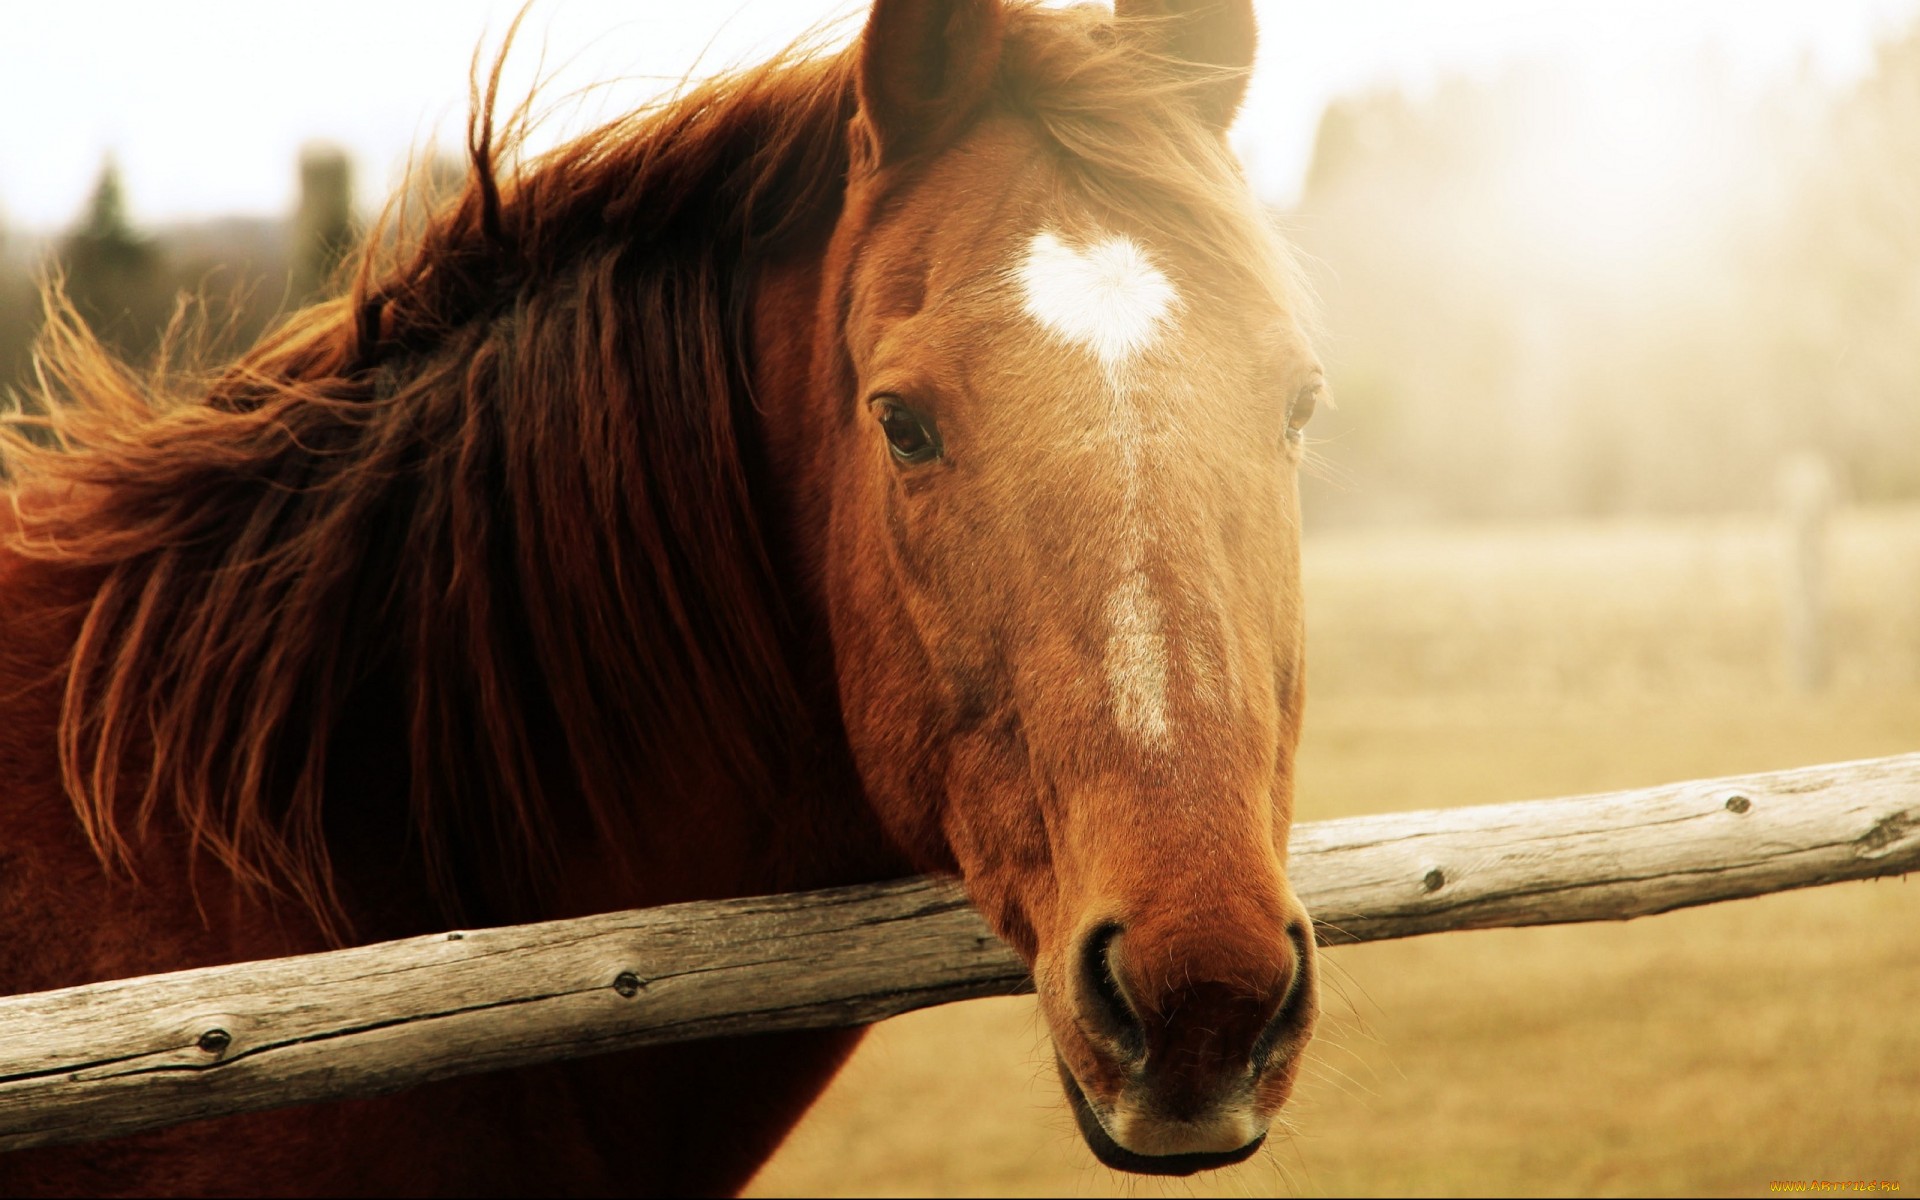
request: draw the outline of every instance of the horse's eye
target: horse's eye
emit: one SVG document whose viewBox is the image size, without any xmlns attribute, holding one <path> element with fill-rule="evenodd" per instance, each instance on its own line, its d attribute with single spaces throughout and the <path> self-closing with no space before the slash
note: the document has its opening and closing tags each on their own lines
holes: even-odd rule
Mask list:
<svg viewBox="0 0 1920 1200">
<path fill-rule="evenodd" d="M 874 406 L 892 454 L 902 462 L 912 464 L 922 463 L 940 457 L 943 449 L 936 428 L 931 420 L 891 398 L 881 398 Z"/>
<path fill-rule="evenodd" d="M 1297 395 L 1290 406 L 1287 418 L 1286 438 L 1289 442 L 1298 443 L 1303 440 L 1303 431 L 1313 414 L 1323 385 L 1316 381 L 1303 388 Z"/>
</svg>

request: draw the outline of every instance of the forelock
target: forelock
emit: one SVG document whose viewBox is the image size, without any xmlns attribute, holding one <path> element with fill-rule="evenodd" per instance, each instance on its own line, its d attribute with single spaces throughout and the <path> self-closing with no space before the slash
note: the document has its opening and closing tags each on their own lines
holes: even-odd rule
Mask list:
<svg viewBox="0 0 1920 1200">
<path fill-rule="evenodd" d="M 1151 49 L 1157 22 L 1123 20 L 1090 5 L 1063 9 L 1021 6 L 1009 13 L 998 84 L 1001 104 L 1038 131 L 1073 205 L 1093 213 L 1125 214 L 1129 224 L 1144 227 L 1158 244 L 1176 248 L 1196 269 L 1261 289 L 1305 327 L 1311 324 L 1310 297 L 1292 254 L 1277 233 L 1273 216 L 1256 201 L 1222 135 L 1202 117 L 1195 93 L 1206 84 Z"/>
</svg>

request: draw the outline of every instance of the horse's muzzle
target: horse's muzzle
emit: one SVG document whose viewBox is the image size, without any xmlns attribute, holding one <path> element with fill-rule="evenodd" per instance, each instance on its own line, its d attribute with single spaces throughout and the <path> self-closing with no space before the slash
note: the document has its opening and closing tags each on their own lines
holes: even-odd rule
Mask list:
<svg viewBox="0 0 1920 1200">
<path fill-rule="evenodd" d="M 1115 919 L 1093 925 L 1075 941 L 1070 980 L 1060 991 L 1072 1016 L 1053 1025 L 1061 1077 L 1083 1136 L 1096 1156 L 1109 1167 L 1141 1174 L 1182 1175 L 1243 1162 L 1263 1145 L 1270 1120 L 1289 1096 L 1315 1010 L 1311 943 L 1304 916 L 1258 937 L 1215 935 L 1203 944 L 1175 945 L 1151 927 L 1130 929 Z"/>
<path fill-rule="evenodd" d="M 1202 1171 L 1234 1165 L 1244 1161 L 1260 1149 L 1266 1138 L 1264 1130 L 1240 1148 L 1221 1151 L 1207 1151 L 1164 1154 L 1142 1154 L 1121 1146 L 1106 1129 L 1066 1064 L 1056 1056 L 1056 1063 L 1077 1124 L 1090 1149 L 1099 1161 L 1111 1168 L 1137 1174 L 1165 1176 L 1187 1176 Z"/>
</svg>

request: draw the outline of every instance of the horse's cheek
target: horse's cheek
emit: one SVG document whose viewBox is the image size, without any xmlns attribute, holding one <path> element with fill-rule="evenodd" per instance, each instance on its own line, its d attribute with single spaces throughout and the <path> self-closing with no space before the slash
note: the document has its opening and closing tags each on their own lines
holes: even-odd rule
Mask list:
<svg viewBox="0 0 1920 1200">
<path fill-rule="evenodd" d="M 986 727 L 951 738 L 941 807 L 944 836 L 970 895 L 997 933 L 1031 961 L 1037 953 L 1041 932 L 1051 935 L 1058 918 L 1058 890 L 1048 823 L 1034 795 L 1029 762 L 1018 728 Z"/>
<path fill-rule="evenodd" d="M 899 584 L 897 567 L 891 562 L 886 536 L 884 490 L 869 479 L 847 490 L 846 502 L 834 516 L 833 548 L 828 570 L 831 635 L 844 724 L 868 801 L 891 839 L 922 867 L 944 866 L 950 860 L 940 830 L 938 804 L 942 766 L 933 755 L 940 742 L 935 735 L 929 664 L 922 635 Z"/>
</svg>

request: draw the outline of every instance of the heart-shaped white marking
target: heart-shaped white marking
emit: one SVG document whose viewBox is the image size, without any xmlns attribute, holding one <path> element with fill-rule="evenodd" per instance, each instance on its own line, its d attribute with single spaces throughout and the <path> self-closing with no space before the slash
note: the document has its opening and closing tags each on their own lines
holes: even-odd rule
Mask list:
<svg viewBox="0 0 1920 1200">
<path fill-rule="evenodd" d="M 1049 330 L 1092 351 L 1109 373 L 1154 343 L 1166 319 L 1179 303 L 1177 290 L 1137 244 L 1125 236 L 1107 236 L 1081 250 L 1067 244 L 1049 230 L 1035 235 L 1019 271 L 1026 311 Z"/>
</svg>

